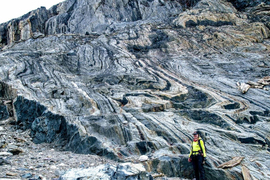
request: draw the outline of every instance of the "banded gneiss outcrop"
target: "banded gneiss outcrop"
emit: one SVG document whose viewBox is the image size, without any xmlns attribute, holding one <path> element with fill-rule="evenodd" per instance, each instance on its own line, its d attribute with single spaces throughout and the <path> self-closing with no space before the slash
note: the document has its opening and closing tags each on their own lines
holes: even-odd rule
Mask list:
<svg viewBox="0 0 270 180">
<path fill-rule="evenodd" d="M 9 22 L 0 25 L 1 47 L 0 57 L 1 67 L 0 75 L 2 83 L 1 95 L 11 103 L 1 103 L 2 120 L 14 115 L 18 127 L 31 130 L 31 136 L 35 143 L 54 143 L 66 150 L 70 150 L 76 153 L 94 154 L 122 162 L 137 161 L 141 155 L 147 155 L 150 159 L 144 164 L 150 174 L 163 174 L 169 177 L 179 177 L 192 178 L 192 172 L 187 160 L 191 139 L 191 133 L 196 129 L 200 130 L 206 142 L 208 153 L 206 171 L 208 179 L 243 179 L 241 172 L 243 164 L 249 170 L 251 175 L 258 179 L 266 179 L 270 177 L 269 170 L 269 117 L 270 101 L 267 81 L 261 89 L 259 85 L 243 94 L 237 89 L 237 83 L 246 83 L 260 80 L 270 75 L 270 55 L 269 24 L 267 20 L 270 16 L 268 3 L 246 3 L 245 9 L 239 9 L 236 3 L 223 0 L 183 1 L 139 0 L 131 1 L 125 0 L 68 0 L 49 9 L 41 8 Z M 244 158 L 241 165 L 226 169 L 218 168 L 219 165 L 230 160 L 235 156 Z M 9 99 L 4 93 L 16 91 Z"/>
</svg>

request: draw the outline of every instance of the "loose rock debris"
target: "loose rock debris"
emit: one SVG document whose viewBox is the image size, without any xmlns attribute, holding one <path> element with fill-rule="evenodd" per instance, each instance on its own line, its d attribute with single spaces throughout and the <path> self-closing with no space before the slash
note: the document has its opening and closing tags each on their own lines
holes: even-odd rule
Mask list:
<svg viewBox="0 0 270 180">
<path fill-rule="evenodd" d="M 243 83 L 237 82 L 238 89 L 244 94 L 251 88 L 255 88 L 259 89 L 270 90 L 264 86 L 270 85 L 270 76 L 267 76 L 263 78 L 257 81 L 258 82 L 248 81 L 247 83 Z"/>
</svg>

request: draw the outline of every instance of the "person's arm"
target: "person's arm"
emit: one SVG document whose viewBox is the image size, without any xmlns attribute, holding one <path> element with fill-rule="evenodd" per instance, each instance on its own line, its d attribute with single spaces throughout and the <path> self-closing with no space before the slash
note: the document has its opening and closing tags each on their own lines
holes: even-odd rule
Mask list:
<svg viewBox="0 0 270 180">
<path fill-rule="evenodd" d="M 201 139 L 200 142 L 203 153 L 203 157 L 206 157 L 206 152 L 205 148 L 204 143 Z"/>
<path fill-rule="evenodd" d="M 192 141 L 191 145 L 189 157 L 191 157 L 193 149 L 193 143 Z"/>
<path fill-rule="evenodd" d="M 192 161 L 191 157 L 193 149 L 193 141 L 191 144 L 190 154 L 189 155 L 188 162 L 191 162 Z"/>
</svg>

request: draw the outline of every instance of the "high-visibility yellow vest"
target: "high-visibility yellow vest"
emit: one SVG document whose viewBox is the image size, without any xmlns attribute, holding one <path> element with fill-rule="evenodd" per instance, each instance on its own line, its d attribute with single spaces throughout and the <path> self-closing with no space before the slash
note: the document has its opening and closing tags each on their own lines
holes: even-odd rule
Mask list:
<svg viewBox="0 0 270 180">
<path fill-rule="evenodd" d="M 198 141 L 194 142 L 193 140 L 191 145 L 192 145 L 190 152 L 189 157 L 192 155 L 198 155 L 200 150 L 201 152 L 202 150 L 203 156 L 204 157 L 206 157 L 206 153 L 204 143 L 202 139 L 200 138 L 199 137 Z M 200 149 L 199 143 L 200 142 L 201 147 Z"/>
</svg>

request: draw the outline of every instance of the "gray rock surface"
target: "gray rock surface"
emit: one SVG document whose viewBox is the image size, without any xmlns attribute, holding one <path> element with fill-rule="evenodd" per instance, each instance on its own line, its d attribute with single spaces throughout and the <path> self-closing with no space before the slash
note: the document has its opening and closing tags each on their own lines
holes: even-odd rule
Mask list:
<svg viewBox="0 0 270 180">
<path fill-rule="evenodd" d="M 149 173 L 170 177 L 193 178 L 192 168 L 187 159 L 192 138 L 191 134 L 196 129 L 200 131 L 207 147 L 207 157 L 206 172 L 208 179 L 243 179 L 241 173 L 243 164 L 249 171 L 251 175 L 258 179 L 270 179 L 269 133 L 270 129 L 270 94 L 267 90 L 268 85 L 263 89 L 250 89 L 243 95 L 237 88 L 237 83 L 255 82 L 270 75 L 270 35 L 268 22 L 263 20 L 262 16 L 269 17 L 267 4 L 257 6 L 246 3 L 246 9 L 235 8 L 231 3 L 224 0 L 214 0 L 190 1 L 186 4 L 181 1 L 163 1 L 159 0 L 143 1 L 105 0 L 107 1 L 68 0 L 47 10 L 42 8 L 0 26 L 0 41 L 2 48 L 0 54 L 1 106 L 6 117 L 2 119 L 15 118 L 17 127 L 24 130 L 31 129 L 31 137 L 35 143 L 51 143 L 61 149 L 83 154 L 94 154 L 121 162 L 137 162 L 142 154 L 150 158 L 143 164 Z M 245 157 L 240 165 L 226 169 L 217 168 L 219 165 L 232 159 L 234 157 Z M 22 23 L 33 16 L 39 20 L 29 21 L 37 28 L 31 29 Z M 7 106 L 3 101 L 10 101 Z"/>
<path fill-rule="evenodd" d="M 232 3 L 237 9 L 242 10 L 243 10 L 248 7 L 253 7 L 263 3 L 266 4 L 270 5 L 270 2 L 267 0 L 228 0 L 229 2 L 233 2 Z"/>
<path fill-rule="evenodd" d="M 30 130 L 23 131 L 16 128 L 16 126 L 12 125 L 12 120 L 10 120 L 5 122 L 5 131 L 0 131 L 0 172 L 0 180 L 9 179 L 58 179 L 67 172 L 77 168 L 81 170 L 88 168 L 94 168 L 105 164 L 109 164 L 112 166 L 116 166 L 120 163 L 96 155 L 82 154 L 77 154 L 67 151 L 59 151 L 59 148 L 52 144 L 45 143 L 39 144 L 35 144 L 30 136 Z M 14 154 L 13 148 L 22 149 L 22 152 L 18 154 Z M 1 124 L 0 127 L 4 127 Z"/>
<path fill-rule="evenodd" d="M 142 164 L 122 163 L 124 164 L 112 165 L 107 164 L 105 165 L 101 165 L 97 167 L 93 168 L 83 169 L 73 169 L 69 171 L 67 171 L 63 176 L 62 174 L 61 179 L 66 180 L 80 179 L 84 180 L 97 179 L 107 179 L 116 180 L 121 179 L 126 180 L 124 179 L 133 180 L 142 179 L 144 180 L 149 179 L 153 179 L 153 178 L 146 170 Z"/>
<path fill-rule="evenodd" d="M 54 6 L 47 11 L 46 8 L 42 7 L 23 16 L 0 25 L 0 48 L 5 45 L 11 45 L 15 42 L 22 41 L 32 38 L 35 38 L 46 35 L 62 34 L 83 34 L 81 35 L 92 33 L 102 34 L 107 32 L 114 31 L 116 25 L 120 22 L 134 22 L 140 20 L 144 20 L 151 19 L 155 21 L 161 21 L 179 14 L 182 9 L 181 3 L 188 7 L 195 4 L 197 0 L 192 3 L 173 1 L 165 1 L 155 0 L 151 1 L 143 0 L 136 0 L 132 1 L 126 0 L 86 0 L 82 1 L 76 0 L 68 0 Z"/>
</svg>

